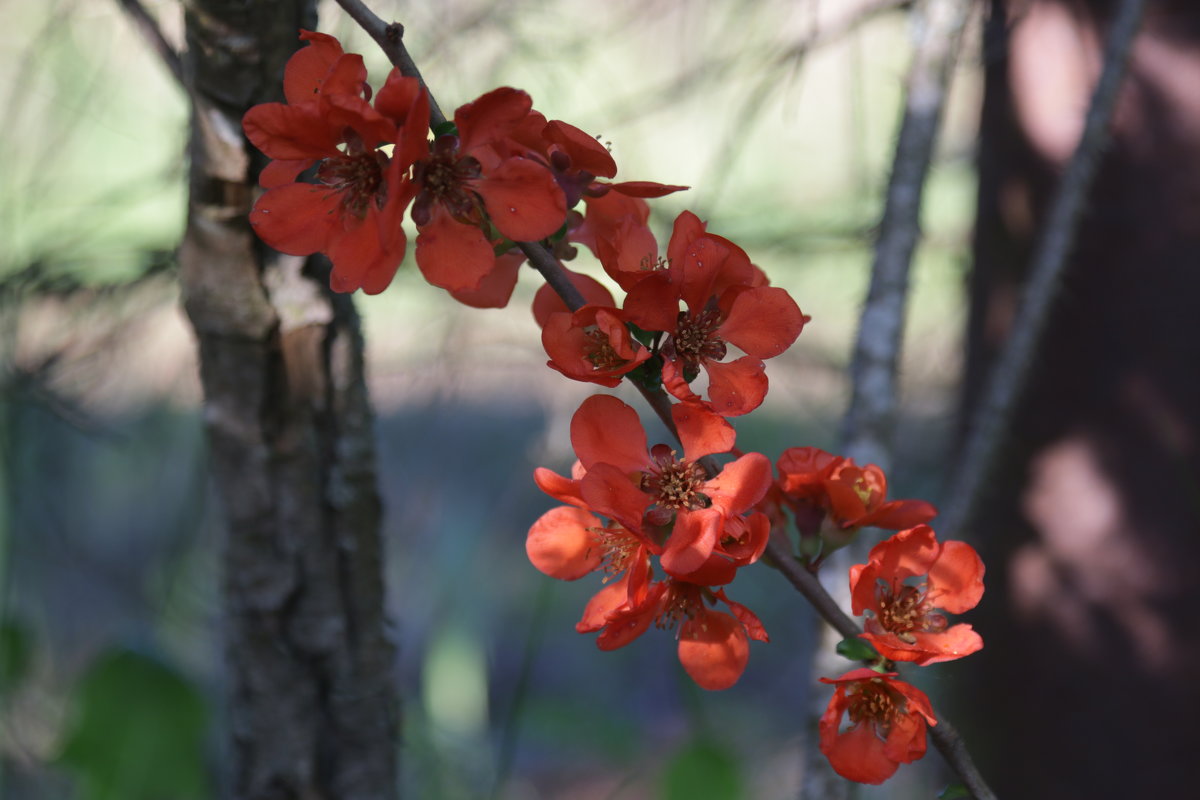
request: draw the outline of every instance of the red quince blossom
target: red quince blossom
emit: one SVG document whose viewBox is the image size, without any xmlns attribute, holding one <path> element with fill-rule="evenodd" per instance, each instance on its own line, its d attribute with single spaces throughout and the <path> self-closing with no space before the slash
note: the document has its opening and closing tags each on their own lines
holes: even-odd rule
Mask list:
<svg viewBox="0 0 1200 800">
<path fill-rule="evenodd" d="M 588 601 L 576 631 L 583 633 L 599 631 L 597 646 L 604 651 L 618 648 L 638 637 L 653 624 L 663 628 L 678 625 L 678 656 L 687 673 L 703 688 L 715 690 L 731 687 L 744 671 L 749 655 L 748 639 L 769 641 L 759 618 L 745 606 L 729 600 L 722 589 L 713 590 L 708 584 L 673 579 L 653 583 L 650 556 L 663 550 L 651 540 L 619 525 L 605 526 L 599 518 L 579 506 L 561 506 L 544 513 L 529 530 L 525 549 L 535 567 L 551 577 L 571 581 L 596 571 L 605 572 L 605 586 Z M 704 603 L 725 602 L 731 614 L 710 610 Z"/>
<path fill-rule="evenodd" d="M 417 264 L 430 283 L 452 291 L 476 290 L 496 265 L 493 244 L 486 231 L 488 222 L 503 236 L 513 241 L 535 241 L 548 237 L 564 224 L 567 209 L 563 193 L 548 170 L 541 164 L 514 152 L 509 138 L 532 111 L 532 101 L 526 92 L 502 86 L 457 109 L 454 118 L 457 134 L 443 134 L 434 141 L 427 156 L 413 164 L 413 179 L 418 188 L 411 216 L 418 227 Z"/>
<path fill-rule="evenodd" d="M 735 433 L 727 421 L 695 405 L 675 404 L 671 412 L 683 446 L 683 457 L 664 443 L 650 448 L 636 411 L 613 396 L 599 395 L 586 399 L 571 421 L 571 437 L 583 476 L 576 482 L 564 482 L 555 488 L 565 503 L 575 492 L 587 507 L 620 523 L 630 530 L 645 532 L 648 528 L 671 527 L 660 562 L 667 572 L 682 578 L 704 567 L 715 552 L 726 556 L 745 552 L 747 540 L 755 540 L 749 548 L 761 550 L 755 537 L 765 523 L 730 522 L 759 502 L 771 484 L 769 464 L 761 453 L 748 453 L 726 465 L 715 478 L 708 478 L 697 460 L 707 455 L 729 452 L 734 447 Z M 540 486 L 551 482 L 535 474 Z"/>
<path fill-rule="evenodd" d="M 608 575 L 606 581 L 625 572 L 631 564 L 638 565 L 646 561 L 649 554 L 662 552 L 660 547 L 648 539 L 620 526 L 607 527 L 594 515 L 582 508 L 573 506 L 559 506 L 543 514 L 529 530 L 526 542 L 526 550 L 531 562 L 540 572 L 561 580 L 573 581 L 602 568 Z"/>
<path fill-rule="evenodd" d="M 880 784 L 892 776 L 900 763 L 910 763 L 922 757 L 926 750 L 926 728 L 937 723 L 928 696 L 916 688 L 895 678 L 895 673 L 879 673 L 867 668 L 859 668 L 836 679 L 820 678 L 822 682 L 836 686 L 829 705 L 819 721 L 819 747 L 835 771 L 846 779 L 869 784 Z M 848 730 L 840 730 L 843 716 L 848 713 L 850 724 Z"/>
<path fill-rule="evenodd" d="M 872 548 L 868 563 L 851 566 L 850 585 L 853 614 L 869 613 L 862 636 L 885 658 L 925 665 L 957 659 L 980 650 L 984 642 L 969 624 L 949 625 L 943 612 L 962 613 L 976 606 L 983 595 L 984 564 L 971 545 L 958 541 L 938 542 L 932 529 L 924 524 L 900 532 Z M 914 585 L 910 580 L 924 577 L 923 581 Z"/>
<path fill-rule="evenodd" d="M 651 357 L 651 352 L 633 339 L 625 323 L 623 312 L 616 308 L 590 305 L 586 305 L 573 313 L 557 313 L 550 315 L 542 331 L 542 344 L 550 358 L 547 365 L 575 380 L 597 383 L 612 388 L 621 382 L 622 376 L 636 368 Z"/>
<path fill-rule="evenodd" d="M 785 289 L 756 285 L 757 272 L 743 251 L 731 242 L 705 232 L 704 225 L 693 213 L 684 211 L 677 219 L 668 249 L 668 263 L 631 287 L 623 307 L 631 321 L 643 329 L 668 334 L 659 351 L 664 359 L 662 374 L 664 387 L 678 399 L 695 404 L 703 401 L 687 385 L 703 370 L 708 374 L 709 408 L 724 416 L 740 416 L 758 407 L 766 395 L 768 383 L 762 359 L 775 357 L 791 346 L 808 320 Z M 726 363 L 727 344 L 735 345 L 748 355 Z"/>
<path fill-rule="evenodd" d="M 851 459 L 834 455 L 815 447 L 795 447 L 785 450 L 777 462 L 780 489 L 785 501 L 794 512 L 801 532 L 814 536 L 819 530 L 823 535 L 843 531 L 855 531 L 863 525 L 891 529 L 907 528 L 927 522 L 936 516 L 938 510 L 929 503 L 919 500 L 887 500 L 887 482 L 884 474 L 875 464 L 860 467 Z"/>
<path fill-rule="evenodd" d="M 268 245 L 295 256 L 323 252 L 332 260 L 331 287 L 344 293 L 360 288 L 373 295 L 387 287 L 403 257 L 407 241 L 399 224 L 412 194 L 406 173 L 412 157 L 424 148 L 425 133 L 413 134 L 408 118 L 428 118 L 428 99 L 415 80 L 394 74 L 371 107 L 364 98 L 370 93 L 361 56 L 344 53 L 336 38 L 304 30 L 299 37 L 310 44 L 293 55 L 285 68 L 284 87 L 286 103 L 266 103 L 251 108 L 242 119 L 248 139 L 273 161 L 260 173 L 260 183 L 267 191 L 256 201 L 249 223 Z M 316 184 L 295 182 L 298 174 L 317 164 Z M 385 145 L 395 145 L 391 157 L 379 148 Z"/>
<path fill-rule="evenodd" d="M 661 628 L 678 627 L 678 656 L 686 672 L 702 688 L 715 691 L 731 687 L 743 673 L 749 658 L 749 640 L 770 641 L 761 622 L 749 609 L 728 599 L 722 590 L 712 591 L 700 585 L 674 579 L 669 579 L 634 588 L 611 584 L 594 597 L 576 627 L 579 632 L 599 631 L 597 646 L 603 650 L 617 649 L 629 643 L 646 631 L 652 623 Z M 711 603 L 719 600 L 729 607 L 731 614 L 710 610 L 705 603 L 706 596 Z M 628 573 L 624 581 L 633 581 L 636 573 Z"/>
</svg>

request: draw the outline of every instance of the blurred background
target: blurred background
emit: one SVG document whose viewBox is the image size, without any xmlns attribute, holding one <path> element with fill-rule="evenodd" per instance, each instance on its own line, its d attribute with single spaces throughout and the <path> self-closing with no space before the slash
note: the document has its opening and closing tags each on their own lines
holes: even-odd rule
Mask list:
<svg viewBox="0 0 1200 800">
<path fill-rule="evenodd" d="M 200 798 L 222 794 L 221 508 L 209 481 L 195 339 L 180 307 L 174 259 L 186 215 L 188 99 L 115 0 L 0 1 L 0 490 L 0 793 L 6 798 Z M 427 798 L 790 798 L 800 789 L 800 739 L 815 688 L 806 681 L 816 625 L 801 599 L 769 568 L 746 569 L 728 593 L 760 614 L 773 641 L 755 645 L 742 682 L 722 694 L 699 691 L 678 667 L 672 634 L 652 630 L 631 646 L 606 654 L 572 628 L 598 583 L 557 584 L 530 567 L 522 548 L 528 526 L 554 503 L 531 483 L 535 466 L 570 469 L 569 417 L 592 389 L 548 371 L 529 307 L 538 276 L 527 270 L 508 309 L 479 311 L 460 306 L 421 279 L 410 259 L 384 295 L 354 298 L 363 321 L 385 514 L 388 602 L 404 711 L 404 796 Z M 970 538 L 986 552 L 990 591 L 973 622 L 988 644 L 983 654 L 922 672 L 923 688 L 951 704 L 995 787 L 1021 797 L 1125 797 L 1119 775 L 1159 788 L 1176 786 L 1170 765 L 1197 737 L 1181 719 L 1171 737 L 1143 735 L 1177 707 L 1200 708 L 1181 667 L 1196 650 L 1193 577 L 1179 550 L 1200 533 L 1195 445 L 1196 313 L 1197 16 L 1184 4 L 1161 2 L 1135 55 L 1135 76 L 1118 112 L 1119 135 L 1085 230 L 1089 271 L 1064 290 L 1070 321 L 1035 365 L 1048 375 L 1018 416 L 1014 449 Z M 686 207 L 743 248 L 813 318 L 794 348 L 767 365 L 772 389 L 762 409 L 738 422 L 739 446 L 775 457 L 789 445 L 832 446 L 849 394 L 845 371 L 866 287 L 913 39 L 908 3 L 873 0 L 614 0 L 453 0 L 432 4 L 376 2 L 377 13 L 405 23 L 407 44 L 447 112 L 498 84 L 527 89 L 538 109 L 610 141 L 622 178 L 693 186 L 653 204 L 660 232 Z M 1007 330 L 1029 243 L 1058 169 L 1069 154 L 1099 61 L 1096 28 L 1112 3 L 979 3 L 967 28 L 926 196 L 907 319 L 892 495 L 937 499 L 959 436 L 959 409 Z M 321 28 L 364 56 L 377 87 L 389 65 L 333 3 L 321 4 Z M 934 797 L 948 781 L 932 763 L 862 797 Z M 182 10 L 174 0 L 147 2 L 171 42 L 182 42 Z M 1115 465 L 1141 464 L 1148 495 L 1126 493 Z"/>
</svg>

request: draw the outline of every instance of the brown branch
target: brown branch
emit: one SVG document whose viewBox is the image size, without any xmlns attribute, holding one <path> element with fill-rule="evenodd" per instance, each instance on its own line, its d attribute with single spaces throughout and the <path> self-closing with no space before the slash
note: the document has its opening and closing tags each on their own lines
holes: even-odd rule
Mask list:
<svg viewBox="0 0 1200 800">
<path fill-rule="evenodd" d="M 182 58 L 173 45 L 168 41 L 156 19 L 139 0 L 116 0 L 130 17 L 140 33 L 148 42 L 181 87 L 186 87 Z"/>
<path fill-rule="evenodd" d="M 1104 49 L 1104 65 L 1087 112 L 1081 137 L 1056 191 L 1043 232 L 1034 253 L 1029 278 L 1010 337 L 991 374 L 948 491 L 938 526 L 950 535 L 960 536 L 968 525 L 999 454 L 1001 441 L 1010 421 L 1013 409 L 1027 382 L 1033 357 L 1047 324 L 1074 243 L 1083 209 L 1108 135 L 1108 129 L 1127 64 L 1131 44 L 1141 22 L 1147 0 L 1121 0 Z"/>
<path fill-rule="evenodd" d="M 400 23 L 386 23 L 360 0 L 337 0 L 338 4 L 373 38 L 390 61 L 406 76 L 416 78 L 429 95 L 430 109 L 430 125 L 433 130 L 445 124 L 447 120 L 434 98 L 415 63 L 403 43 L 404 28 Z"/>
<path fill-rule="evenodd" d="M 841 428 L 842 453 L 862 463 L 876 463 L 886 472 L 890 465 L 891 436 L 897 402 L 897 368 L 902 342 L 910 267 L 920 233 L 920 213 L 923 192 L 961 34 L 971 4 L 962 0 L 929 0 L 916 25 L 924 32 L 917 43 L 908 75 L 905 109 L 897 142 L 874 259 L 871 282 L 861 318 L 851 366 L 852 399 Z"/>
</svg>

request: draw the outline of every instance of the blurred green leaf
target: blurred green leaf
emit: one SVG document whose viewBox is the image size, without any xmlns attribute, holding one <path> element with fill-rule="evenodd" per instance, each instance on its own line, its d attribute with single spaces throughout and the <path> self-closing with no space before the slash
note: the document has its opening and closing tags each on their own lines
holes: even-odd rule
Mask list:
<svg viewBox="0 0 1200 800">
<path fill-rule="evenodd" d="M 11 618 L 0 622 L 0 697 L 14 690 L 24 679 L 28 672 L 33 650 L 33 635 L 28 626 L 17 620 Z"/>
<path fill-rule="evenodd" d="M 58 763 L 76 775 L 81 800 L 192 800 L 211 796 L 203 763 L 203 740 L 208 719 L 204 698 L 194 685 L 164 663 L 128 649 L 113 649 L 101 655 L 76 684 L 73 699 L 73 719 Z"/>
<path fill-rule="evenodd" d="M 739 765 L 736 759 L 727 749 L 707 740 L 694 740 L 676 754 L 667 767 L 664 777 L 661 797 L 665 800 L 736 800 L 745 796 Z"/>
<path fill-rule="evenodd" d="M 971 795 L 964 785 L 956 783 L 948 786 L 938 795 L 938 800 L 962 800 L 971 798 Z"/>
</svg>

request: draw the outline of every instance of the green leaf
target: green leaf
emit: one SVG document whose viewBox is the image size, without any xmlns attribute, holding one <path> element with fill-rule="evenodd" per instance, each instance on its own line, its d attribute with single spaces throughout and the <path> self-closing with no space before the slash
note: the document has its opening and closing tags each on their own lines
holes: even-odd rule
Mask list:
<svg viewBox="0 0 1200 800">
<path fill-rule="evenodd" d="M 863 640 L 855 638 L 847 638 L 839 642 L 836 647 L 836 652 L 843 657 L 853 661 L 871 661 L 878 658 L 878 654 L 870 644 Z"/>
<path fill-rule="evenodd" d="M 746 796 L 738 761 L 728 750 L 708 740 L 694 740 L 677 753 L 670 761 L 664 774 L 660 797 L 664 800 L 736 800 Z"/>
<path fill-rule="evenodd" d="M 964 785 L 956 783 L 948 786 L 937 796 L 939 800 L 959 800 L 971 798 L 971 794 Z"/>
<path fill-rule="evenodd" d="M 32 632 L 25 624 L 15 619 L 9 618 L 0 623 L 0 697 L 15 690 L 28 674 L 34 645 Z"/>
<path fill-rule="evenodd" d="M 448 120 L 432 128 L 435 138 L 446 135 L 458 136 L 458 130 L 453 120 Z"/>
<path fill-rule="evenodd" d="M 662 358 L 656 355 L 644 362 L 635 369 L 624 375 L 636 385 L 641 386 L 650 391 L 657 391 L 662 386 Z"/>
<path fill-rule="evenodd" d="M 81 800 L 198 800 L 212 796 L 203 762 L 203 746 L 208 714 L 204 698 L 195 686 L 165 663 L 131 650 L 116 648 L 99 655 L 76 685 L 72 697 L 73 715 L 58 763 L 76 776 Z"/>
</svg>

